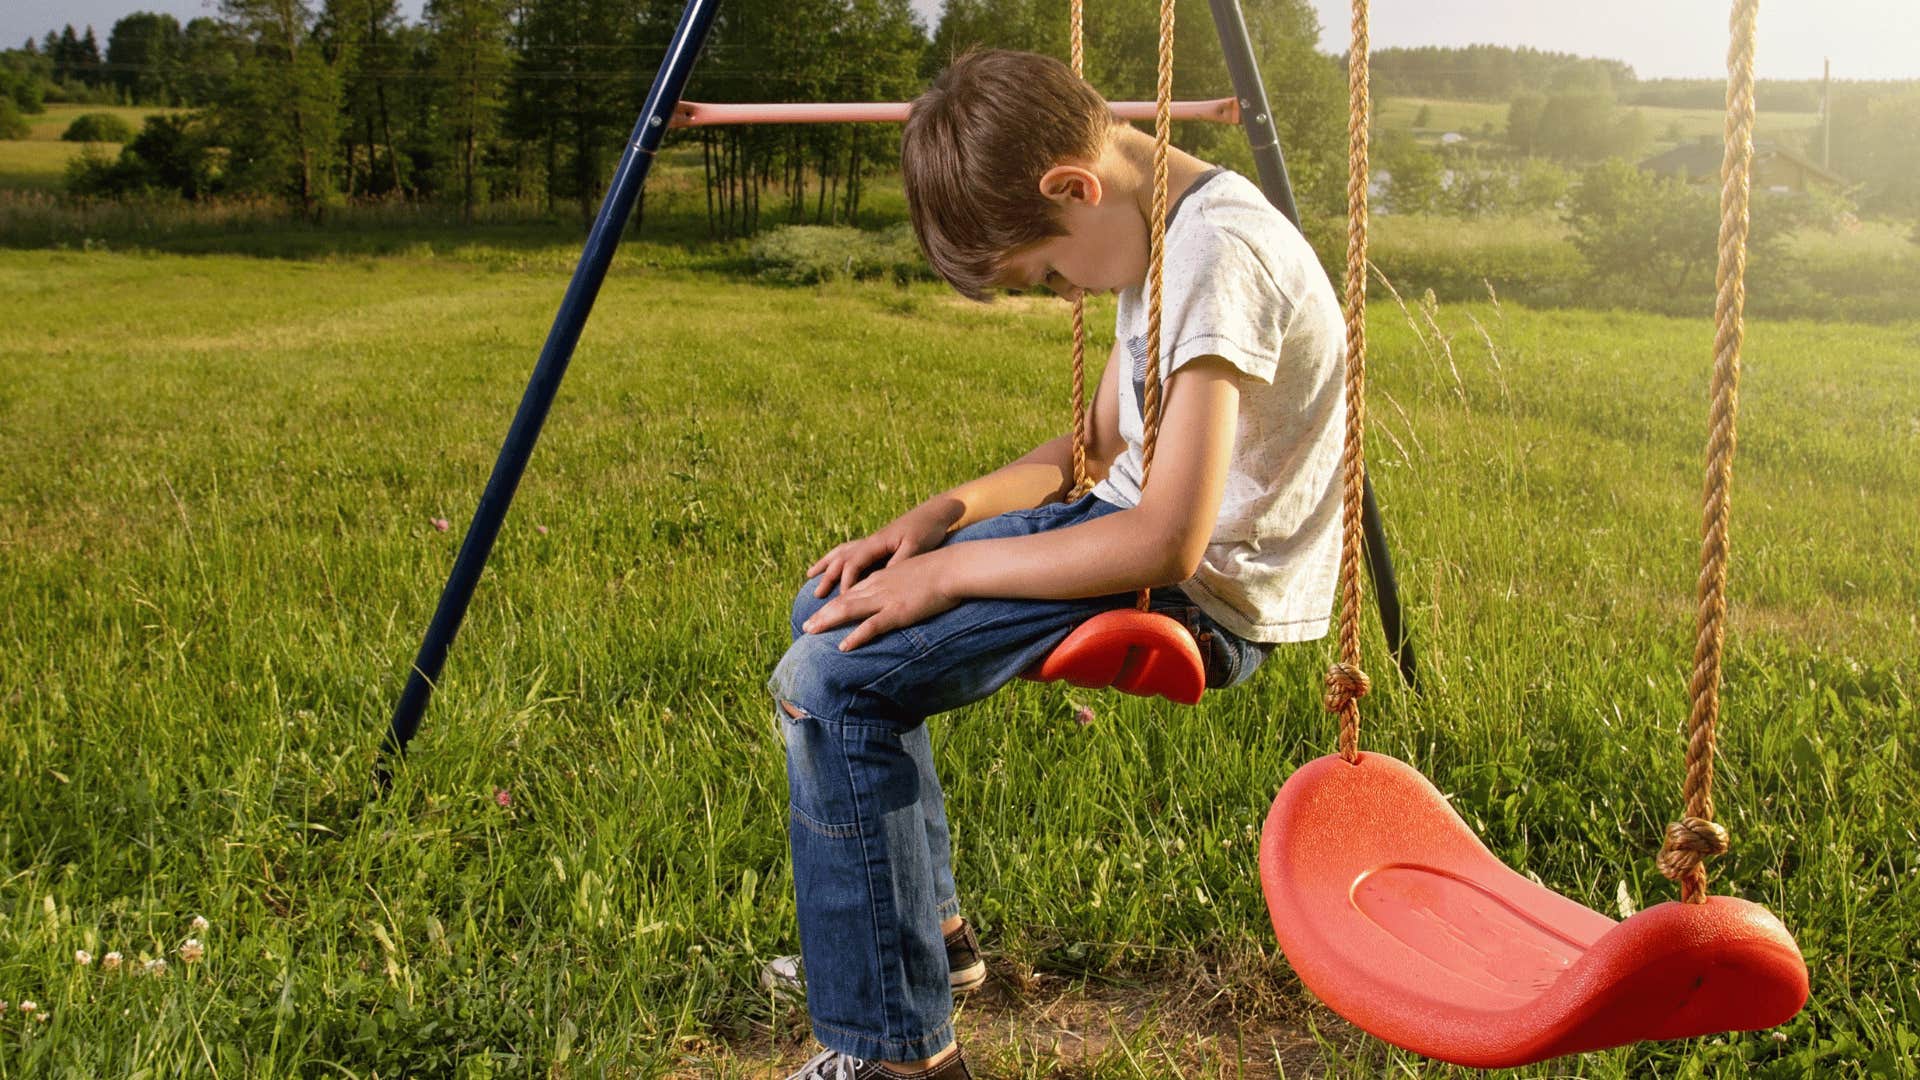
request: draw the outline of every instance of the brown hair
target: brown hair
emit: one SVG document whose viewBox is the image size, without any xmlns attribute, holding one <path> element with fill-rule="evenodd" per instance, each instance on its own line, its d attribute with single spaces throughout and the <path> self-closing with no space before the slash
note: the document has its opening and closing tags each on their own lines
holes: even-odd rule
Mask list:
<svg viewBox="0 0 1920 1080">
<path fill-rule="evenodd" d="M 1004 259 L 1019 249 L 1067 232 L 1055 219 L 1054 207 L 1038 190 L 1039 177 L 1064 159 L 1097 160 L 1116 118 L 1101 95 L 1056 58 L 1028 52 L 975 48 L 961 54 L 911 104 L 900 150 L 905 190 L 916 239 L 936 272 L 970 300 L 987 301 Z"/>
</svg>

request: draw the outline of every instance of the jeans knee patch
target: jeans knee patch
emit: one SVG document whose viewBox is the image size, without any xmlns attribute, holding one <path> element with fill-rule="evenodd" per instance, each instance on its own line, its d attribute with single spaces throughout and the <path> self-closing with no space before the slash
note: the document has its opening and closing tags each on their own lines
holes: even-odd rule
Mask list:
<svg viewBox="0 0 1920 1080">
<path fill-rule="evenodd" d="M 777 706 L 782 723 L 790 796 L 790 813 L 794 823 L 823 838 L 842 839 L 858 836 L 860 830 L 848 756 L 837 725 L 824 724 L 797 705 L 802 715 L 794 717 L 786 706 L 793 704 L 782 697 Z"/>
</svg>

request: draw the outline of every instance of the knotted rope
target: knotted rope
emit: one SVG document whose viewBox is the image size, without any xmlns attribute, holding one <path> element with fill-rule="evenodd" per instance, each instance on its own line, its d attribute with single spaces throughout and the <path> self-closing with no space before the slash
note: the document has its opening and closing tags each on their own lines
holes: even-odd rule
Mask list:
<svg viewBox="0 0 1920 1080">
<path fill-rule="evenodd" d="M 1706 903 L 1707 874 L 1701 860 L 1728 850 L 1727 832 L 1713 821 L 1712 785 L 1729 558 L 1730 487 L 1734 452 L 1743 323 L 1754 109 L 1754 60 L 1758 0 L 1734 0 L 1731 17 L 1717 274 L 1716 325 L 1703 516 L 1703 533 L 1694 666 L 1690 684 L 1692 704 L 1683 796 L 1686 809 L 1683 821 L 1669 825 L 1658 863 L 1661 873 L 1680 882 L 1683 902 Z"/>
<path fill-rule="evenodd" d="M 1324 707 L 1340 716 L 1339 750 L 1346 762 L 1357 762 L 1359 754 L 1359 698 L 1367 694 L 1371 683 L 1361 668 L 1360 635 L 1362 533 L 1361 523 L 1364 476 L 1365 387 L 1369 148 L 1370 122 L 1368 0 L 1353 0 L 1349 61 L 1348 244 L 1343 306 L 1346 334 L 1346 417 L 1342 461 L 1342 539 L 1339 570 L 1340 619 L 1338 629 L 1340 658 L 1326 674 Z"/>
</svg>

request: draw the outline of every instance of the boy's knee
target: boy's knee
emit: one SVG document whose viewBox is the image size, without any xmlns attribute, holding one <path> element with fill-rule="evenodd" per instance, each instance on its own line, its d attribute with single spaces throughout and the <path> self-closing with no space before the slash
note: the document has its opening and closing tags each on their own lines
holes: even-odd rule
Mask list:
<svg viewBox="0 0 1920 1080">
<path fill-rule="evenodd" d="M 790 621 L 790 631 L 794 640 L 798 640 L 805 632 L 800 628 L 811 616 L 827 604 L 833 597 L 834 593 L 830 591 L 828 596 L 818 597 L 815 592 L 821 579 L 821 574 L 809 578 L 800 588 L 791 606 Z"/>
</svg>

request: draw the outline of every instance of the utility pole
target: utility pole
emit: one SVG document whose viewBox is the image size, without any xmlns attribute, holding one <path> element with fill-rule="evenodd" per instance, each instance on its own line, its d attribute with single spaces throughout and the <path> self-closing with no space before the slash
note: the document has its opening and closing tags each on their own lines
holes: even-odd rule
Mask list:
<svg viewBox="0 0 1920 1080">
<path fill-rule="evenodd" d="M 1821 164 L 1823 169 L 1830 169 L 1831 128 L 1832 124 L 1830 102 L 1830 58 L 1823 58 L 1823 74 L 1821 108 L 1821 122 L 1823 138 L 1822 157 Z"/>
</svg>

